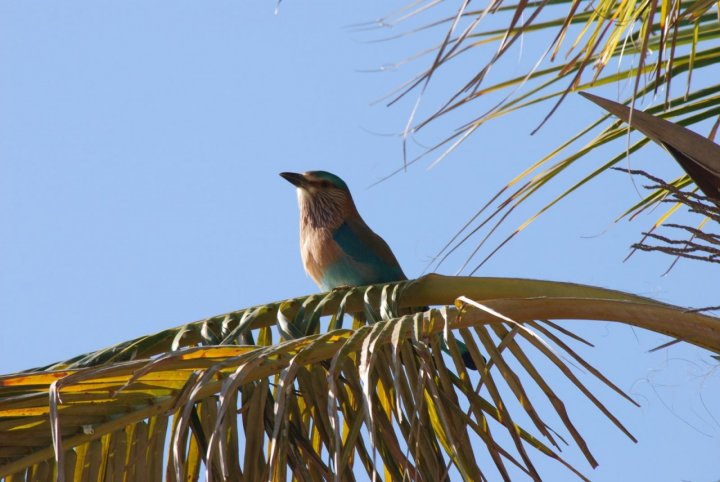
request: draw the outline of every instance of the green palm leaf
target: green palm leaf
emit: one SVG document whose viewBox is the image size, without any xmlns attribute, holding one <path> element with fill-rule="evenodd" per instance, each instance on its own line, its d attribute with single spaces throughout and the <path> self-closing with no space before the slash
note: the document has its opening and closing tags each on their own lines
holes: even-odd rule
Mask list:
<svg viewBox="0 0 720 482">
<path fill-rule="evenodd" d="M 440 2 L 420 2 L 397 18 L 389 17 L 382 20 L 381 25 L 397 25 L 431 16 L 422 30 L 440 29 L 443 40 L 425 54 L 433 57 L 427 67 L 399 91 L 391 104 L 416 90 L 418 98 L 404 133 L 405 140 L 451 114 L 470 117 L 439 142 L 415 157 L 407 155 L 404 164 L 413 163 L 429 155 L 436 155 L 435 163 L 443 160 L 487 122 L 538 104 L 547 105 L 547 114 L 538 127 L 542 126 L 570 93 L 632 81 L 632 90 L 621 102 L 633 108 L 640 99 L 649 98 L 652 103 L 646 111 L 684 126 L 693 126 L 718 116 L 718 84 L 712 70 L 720 61 L 720 50 L 717 46 L 720 30 L 712 2 L 700 0 L 674 3 L 656 0 L 647 2 L 604 0 L 595 3 L 570 0 L 507 3 L 497 0 L 480 10 L 470 9 L 470 2 L 463 2 L 454 15 L 445 17 Z M 607 122 L 608 116 L 603 116 L 522 172 L 493 198 L 495 210 L 485 217 L 481 209 L 468 225 L 469 235 L 460 230 L 453 239 L 474 240 L 476 247 L 466 263 L 466 267 L 487 241 L 493 236 L 510 213 L 539 190 L 554 187 L 560 193 L 498 243 L 477 267 L 540 215 L 623 159 L 629 153 L 623 141 L 626 130 L 614 121 L 593 139 L 580 145 L 590 132 Z M 477 61 L 477 56 L 487 52 L 488 47 L 496 48 L 489 59 L 471 72 L 466 80 L 456 78 L 463 87 L 440 94 L 444 100 L 421 118 L 420 108 L 434 79 L 452 64 Z M 601 146 L 613 142 L 617 152 L 600 166 L 591 168 L 582 180 L 570 186 L 552 184 L 560 173 Z M 497 73 L 502 62 L 516 60 L 507 58 L 520 40 L 544 46 L 539 59 L 518 76 L 490 77 L 489 72 Z M 658 193 L 653 193 L 641 205 L 633 207 L 628 213 L 659 201 Z M 708 71 L 704 83 L 698 82 L 695 71 Z M 520 188 L 506 198 L 502 197 L 511 186 L 520 184 Z M 488 234 L 477 240 L 484 226 L 492 226 Z M 614 59 L 619 67 L 611 73 L 607 68 Z M 640 150 L 646 143 L 632 145 L 629 152 Z M 447 248 L 455 250 L 460 245 L 451 240 Z M 494 225 L 492 219 L 496 216 L 503 218 Z M 661 88 L 665 95 L 656 99 Z"/>
</svg>

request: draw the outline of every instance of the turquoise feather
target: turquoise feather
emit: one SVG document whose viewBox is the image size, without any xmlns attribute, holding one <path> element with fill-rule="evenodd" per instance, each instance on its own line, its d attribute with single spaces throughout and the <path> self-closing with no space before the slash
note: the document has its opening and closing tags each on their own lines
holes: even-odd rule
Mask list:
<svg viewBox="0 0 720 482">
<path fill-rule="evenodd" d="M 369 229 L 364 223 L 360 224 L 356 222 L 346 221 L 332 232 L 332 238 L 343 255 L 336 261 L 328 266 L 321 282 L 324 289 L 331 289 L 340 286 L 353 286 L 383 283 L 407 279 L 393 254 L 385 241 Z"/>
</svg>

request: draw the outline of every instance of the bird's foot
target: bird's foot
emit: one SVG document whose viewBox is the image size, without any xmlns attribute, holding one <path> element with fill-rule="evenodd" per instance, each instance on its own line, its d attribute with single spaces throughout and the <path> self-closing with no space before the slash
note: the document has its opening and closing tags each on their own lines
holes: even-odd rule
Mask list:
<svg viewBox="0 0 720 482">
<path fill-rule="evenodd" d="M 353 288 L 353 286 L 347 285 L 342 285 L 340 286 L 335 287 L 330 291 L 332 292 L 336 292 L 347 291 Z"/>
</svg>

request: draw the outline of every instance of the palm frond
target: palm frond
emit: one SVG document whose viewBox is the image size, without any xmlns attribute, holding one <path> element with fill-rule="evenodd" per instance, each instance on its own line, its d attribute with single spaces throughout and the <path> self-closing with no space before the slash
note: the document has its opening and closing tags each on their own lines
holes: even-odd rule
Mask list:
<svg viewBox="0 0 720 482">
<path fill-rule="evenodd" d="M 655 0 L 582 2 L 578 0 L 556 0 L 552 1 L 489 2 L 485 9 L 472 9 L 464 4 L 451 16 L 436 2 L 418 2 L 412 11 L 399 18 L 388 17 L 381 24 L 398 26 L 432 16 L 425 29 L 444 29 L 442 42 L 426 52 L 434 58 L 419 74 L 402 88 L 391 103 L 414 92 L 417 96 L 404 136 L 406 145 L 409 137 L 451 115 L 451 119 L 465 118 L 455 130 L 428 149 L 405 157 L 406 165 L 435 154 L 435 163 L 443 160 L 488 122 L 533 106 L 547 105 L 547 113 L 535 131 L 547 121 L 571 92 L 628 83 L 633 86 L 622 102 L 631 107 L 648 98 L 650 106 L 645 110 L 685 126 L 697 126 L 708 119 L 719 118 L 717 77 L 711 71 L 720 61 L 720 50 L 717 46 L 720 30 L 714 3 L 701 0 L 670 2 Z M 569 187 L 554 185 L 562 193 L 499 242 L 471 273 L 539 216 L 617 163 L 629 153 L 640 150 L 646 143 L 636 143 L 629 148 L 621 142 L 626 131 L 615 121 L 584 145 L 579 143 L 591 132 L 607 122 L 608 116 L 603 116 L 522 172 L 494 197 L 518 183 L 523 186 L 496 205 L 492 215 L 469 226 L 475 247 L 465 263 L 467 268 L 488 238 L 499 232 L 500 224 L 489 224 L 492 216 L 506 217 L 519 205 L 528 201 L 535 192 L 550 187 L 560 174 L 580 159 L 608 143 L 617 146 L 617 153 L 601 165 L 593 168 L 579 181 Z M 421 105 L 435 101 L 437 96 L 429 95 L 433 80 L 465 63 L 476 65 L 478 56 L 490 57 L 464 79 L 455 79 L 461 87 L 453 92 L 441 92 L 439 103 L 422 110 Z M 491 75 L 500 71 L 500 63 L 517 61 L 508 57 L 520 42 L 542 45 L 538 58 L 515 77 Z M 489 226 L 490 234 L 480 236 L 479 231 Z M 467 237 L 461 230 L 453 238 Z M 702 78 L 695 73 L 704 71 L 709 73 Z M 613 60 L 617 60 L 617 67 L 610 71 Z M 451 240 L 448 249 L 458 249 Z M 439 253 L 438 260 L 445 259 L 444 253 Z"/>
<path fill-rule="evenodd" d="M 467 480 L 508 479 L 516 469 L 534 479 L 541 477 L 532 460 L 540 453 L 566 466 L 581 479 L 587 479 L 558 454 L 563 432 L 569 436 L 593 468 L 597 463 L 564 397 L 538 367 L 539 358 L 547 360 L 617 428 L 634 438 L 564 360 L 568 356 L 626 400 L 635 403 L 568 345 L 575 339 L 561 340 L 572 331 L 545 320 L 612 320 L 656 331 L 720 353 L 720 320 L 641 297 L 615 291 L 567 283 L 495 278 L 460 278 L 431 275 L 412 282 L 331 292 L 232 312 L 143 337 L 42 369 L 0 377 L 0 477 L 6 479 L 119 480 L 143 474 L 144 480 L 198 480 L 202 472 L 208 480 L 284 480 L 290 475 L 301 480 L 354 480 L 362 475 L 387 479 L 442 480 L 455 474 Z M 369 325 L 356 318 L 351 329 L 335 328 L 342 313 L 382 313 L 383 319 Z M 455 341 L 459 334 L 480 371 L 467 373 Z M 403 308 L 433 304 L 441 308 L 399 316 Z M 480 465 L 478 450 L 483 445 L 491 465 Z M 548 402 L 552 410 L 540 410 Z"/>
</svg>

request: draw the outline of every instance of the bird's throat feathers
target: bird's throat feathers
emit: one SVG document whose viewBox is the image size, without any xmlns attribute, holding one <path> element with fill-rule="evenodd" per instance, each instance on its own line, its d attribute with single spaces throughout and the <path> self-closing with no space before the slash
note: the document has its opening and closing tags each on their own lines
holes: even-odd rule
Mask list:
<svg viewBox="0 0 720 482">
<path fill-rule="evenodd" d="M 319 190 L 311 188 L 307 189 L 297 189 L 298 204 L 300 209 L 301 225 L 316 229 L 326 229 L 333 230 L 342 224 L 347 217 L 357 212 L 351 197 L 341 190 Z"/>
</svg>

